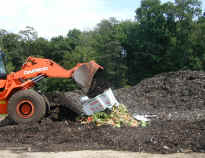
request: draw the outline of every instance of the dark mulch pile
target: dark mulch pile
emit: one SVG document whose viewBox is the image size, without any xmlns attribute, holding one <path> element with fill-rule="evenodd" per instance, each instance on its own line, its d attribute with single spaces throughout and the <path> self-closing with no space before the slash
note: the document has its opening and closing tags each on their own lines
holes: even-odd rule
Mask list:
<svg viewBox="0 0 205 158">
<path fill-rule="evenodd" d="M 90 149 L 108 149 L 159 153 L 187 152 L 189 150 L 199 152 L 204 152 L 205 148 L 205 119 L 204 115 L 200 115 L 200 120 L 198 113 L 204 112 L 205 108 L 204 104 L 205 94 L 205 72 L 185 71 L 180 71 L 173 73 L 168 73 L 160 74 L 152 78 L 144 80 L 136 86 L 130 88 L 115 90 L 114 92 L 119 101 L 125 104 L 131 113 L 154 113 L 165 117 L 170 114 L 174 115 L 178 112 L 178 117 L 176 117 L 170 121 L 154 120 L 146 127 L 133 128 L 129 127 L 115 128 L 108 126 L 97 127 L 93 124 L 83 125 L 77 122 L 71 121 L 74 116 L 72 112 L 64 108 L 58 108 L 59 111 L 55 114 L 62 114 L 54 120 L 52 115 L 38 123 L 27 125 L 9 125 L 0 127 L 0 147 L 20 146 L 31 147 L 31 151 L 66 151 Z M 78 99 L 82 94 L 79 92 L 67 92 L 62 94 L 57 92 L 53 95 L 50 95 L 50 100 L 55 104 L 63 104 L 68 107 L 74 104 L 79 105 Z M 196 115 L 195 119 L 191 118 Z"/>
<path fill-rule="evenodd" d="M 199 110 L 205 109 L 205 72 L 195 71 L 179 71 L 177 72 L 172 72 L 168 73 L 160 74 L 148 79 L 144 80 L 137 85 L 133 87 L 129 88 L 125 88 L 119 89 L 114 91 L 115 95 L 120 102 L 125 104 L 128 108 L 131 113 L 141 113 L 165 111 L 173 112 L 174 111 L 183 111 L 201 109 Z"/>
</svg>

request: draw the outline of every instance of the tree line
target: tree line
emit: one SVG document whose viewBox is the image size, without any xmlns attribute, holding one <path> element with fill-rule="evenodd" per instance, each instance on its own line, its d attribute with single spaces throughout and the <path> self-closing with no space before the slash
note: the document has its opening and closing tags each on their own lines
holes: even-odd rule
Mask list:
<svg viewBox="0 0 205 158">
<path fill-rule="evenodd" d="M 197 0 L 176 0 L 172 2 L 163 3 L 159 0 L 141 0 L 141 6 L 135 10 L 135 20 L 129 20 L 119 21 L 113 18 L 102 20 L 93 30 L 87 31 L 81 31 L 77 29 L 73 29 L 68 32 L 66 36 L 60 36 L 54 37 L 49 40 L 38 36 L 38 34 L 33 27 L 27 27 L 18 33 L 12 33 L 0 28 L 0 48 L 6 53 L 8 58 L 7 67 L 8 71 L 18 71 L 28 56 L 48 58 L 53 60 L 67 69 L 71 68 L 80 62 L 87 62 L 90 60 L 94 60 L 105 68 L 105 74 L 104 78 L 112 83 L 112 88 L 117 88 L 129 86 L 133 86 L 145 78 L 150 77 L 161 72 L 175 71 L 188 69 L 195 70 L 205 70 L 205 13 L 202 12 L 201 1 Z M 51 91 L 55 90 L 66 91 L 72 90 L 76 88 L 76 84 L 71 80 L 65 79 L 46 79 L 39 84 L 42 91 Z"/>
</svg>

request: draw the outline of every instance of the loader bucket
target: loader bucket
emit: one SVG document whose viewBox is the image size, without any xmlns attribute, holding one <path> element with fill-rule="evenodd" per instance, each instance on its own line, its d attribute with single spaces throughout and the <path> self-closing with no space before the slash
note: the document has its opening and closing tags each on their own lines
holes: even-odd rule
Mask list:
<svg viewBox="0 0 205 158">
<path fill-rule="evenodd" d="M 99 65 L 95 62 L 93 61 L 91 61 L 82 65 L 74 72 L 73 76 L 72 76 L 75 81 L 82 89 L 85 94 L 89 91 L 93 78 L 95 74 L 99 69 L 103 69 L 103 67 Z"/>
</svg>

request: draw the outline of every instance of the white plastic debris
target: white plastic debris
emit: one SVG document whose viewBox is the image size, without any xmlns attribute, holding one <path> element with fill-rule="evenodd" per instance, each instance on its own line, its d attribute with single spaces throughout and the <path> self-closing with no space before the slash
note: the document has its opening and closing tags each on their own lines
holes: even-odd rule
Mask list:
<svg viewBox="0 0 205 158">
<path fill-rule="evenodd" d="M 140 115 L 134 114 L 133 116 L 136 120 L 143 121 L 147 122 L 151 120 L 149 119 L 144 115 Z"/>
<path fill-rule="evenodd" d="M 150 114 L 146 114 L 142 115 L 143 114 L 137 114 L 135 113 L 132 115 L 136 120 L 141 121 L 145 121 L 146 122 L 151 121 L 151 118 L 157 118 L 157 115 Z"/>
<path fill-rule="evenodd" d="M 80 102 L 83 103 L 87 102 L 89 99 L 89 97 L 87 96 L 83 96 L 80 98 Z"/>
<path fill-rule="evenodd" d="M 99 95 L 94 98 L 87 100 L 86 103 L 83 104 L 83 110 L 86 115 L 92 115 L 97 112 L 103 111 L 108 108 L 109 109 L 111 109 L 114 105 L 119 106 L 119 104 L 114 95 L 110 87 L 108 90 L 107 90 L 103 93 Z"/>
</svg>

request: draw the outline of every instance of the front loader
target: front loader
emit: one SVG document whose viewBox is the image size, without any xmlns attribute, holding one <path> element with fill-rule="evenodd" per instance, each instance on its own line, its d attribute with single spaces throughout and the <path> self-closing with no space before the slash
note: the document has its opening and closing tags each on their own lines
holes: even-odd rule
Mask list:
<svg viewBox="0 0 205 158">
<path fill-rule="evenodd" d="M 87 63 L 79 63 L 74 67 L 68 70 L 64 69 L 64 68 L 53 61 L 49 59 L 30 57 L 27 58 L 21 69 L 21 70 L 7 74 L 6 69 L 4 64 L 5 62 L 5 54 L 0 51 L 0 114 L 8 114 L 8 117 L 17 123 L 26 123 L 39 121 L 45 114 L 47 109 L 45 101 L 43 97 L 38 93 L 31 88 L 35 86 L 35 84 L 44 78 L 73 78 L 76 82 L 82 89 L 86 93 L 88 92 L 93 78 L 98 69 L 103 69 L 103 67 L 99 65 L 94 61 L 91 61 Z"/>
</svg>

